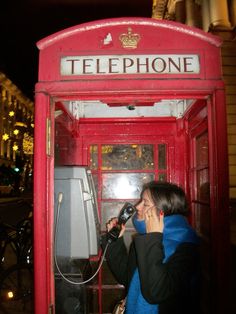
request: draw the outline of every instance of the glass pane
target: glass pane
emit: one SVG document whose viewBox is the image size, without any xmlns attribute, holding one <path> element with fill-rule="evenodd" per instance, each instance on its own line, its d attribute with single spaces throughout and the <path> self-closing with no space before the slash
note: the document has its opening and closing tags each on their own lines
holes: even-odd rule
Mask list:
<svg viewBox="0 0 236 314">
<path fill-rule="evenodd" d="M 107 287 L 102 290 L 102 305 L 103 313 L 112 313 L 113 310 L 116 303 L 118 303 L 121 299 L 125 297 L 125 291 L 123 287 L 122 289 L 119 287 L 114 288 L 110 287 Z M 90 311 L 89 313 L 91 313 Z M 95 313 L 94 311 L 93 313 Z"/>
<path fill-rule="evenodd" d="M 98 289 L 94 289 L 92 286 L 88 286 L 87 293 L 87 312 L 84 313 L 99 313 L 99 302 Z M 70 313 L 69 311 L 68 313 Z"/>
<path fill-rule="evenodd" d="M 159 173 L 158 176 L 158 180 L 161 181 L 166 181 L 167 180 L 167 176 L 166 173 Z"/>
<path fill-rule="evenodd" d="M 97 145 L 91 145 L 90 148 L 90 169 L 92 169 L 96 170 L 98 167 L 98 149 Z"/>
<path fill-rule="evenodd" d="M 103 181 L 102 186 L 102 198 L 109 199 L 137 199 L 140 197 L 140 193 L 142 189 L 143 184 L 152 180 L 154 180 L 154 173 L 107 173 L 102 176 Z"/>
<path fill-rule="evenodd" d="M 194 204 L 193 210 L 194 214 L 194 220 L 195 228 L 198 233 L 206 238 L 209 238 L 211 230 L 210 229 L 210 208 L 208 205 L 198 204 Z"/>
<path fill-rule="evenodd" d="M 76 148 L 77 144 L 76 139 L 72 134 L 77 132 L 77 127 L 76 123 L 72 123 L 72 119 L 71 118 L 66 111 L 63 105 L 60 103 L 55 106 L 55 134 L 54 149 L 55 161 L 55 165 L 59 166 L 60 165 L 71 165 L 75 163 L 74 161 L 76 158 L 76 154 L 78 147 Z"/>
<path fill-rule="evenodd" d="M 198 200 L 202 202 L 208 202 L 209 204 L 210 198 L 210 185 L 209 181 L 208 168 L 207 169 L 203 169 L 197 172 L 197 186 L 198 196 Z"/>
<path fill-rule="evenodd" d="M 64 265 L 60 264 L 62 272 L 66 279 L 74 283 L 74 284 L 70 283 L 63 279 L 61 275 L 57 273 L 55 275 L 55 288 L 56 313 L 60 314 L 61 313 L 65 313 L 73 308 L 77 308 L 81 309 L 81 313 L 84 313 L 87 307 L 87 300 L 86 289 L 85 285 L 77 284 L 83 281 L 87 278 L 91 277 L 92 270 L 89 262 L 84 260 L 85 261 L 77 261 L 77 266 L 75 262 L 72 268 L 68 271 L 62 270 Z M 68 270 L 67 265 L 63 268 Z M 71 263 L 68 260 L 64 263 Z M 73 307 L 71 308 L 72 303 Z"/>
<path fill-rule="evenodd" d="M 166 144 L 159 144 L 158 147 L 158 169 L 166 169 Z"/>
<path fill-rule="evenodd" d="M 201 238 L 201 244 L 200 248 L 201 258 L 202 269 L 205 274 L 210 273 L 211 271 L 211 264 L 210 260 L 211 254 L 211 246 L 210 242 L 203 238 Z"/>
<path fill-rule="evenodd" d="M 93 180 L 96 194 L 98 193 L 98 175 L 94 173 L 92 173 Z M 98 198 L 98 195 L 97 196 Z"/>
<path fill-rule="evenodd" d="M 130 145 L 102 145 L 102 170 L 130 170 L 134 169 L 138 170 L 145 169 L 154 169 L 154 160 L 153 145 L 141 145 L 134 144 Z"/>
<path fill-rule="evenodd" d="M 103 202 L 102 205 L 102 212 L 101 223 L 101 227 L 103 231 L 106 230 L 106 224 L 110 218 L 117 217 L 120 211 L 124 204 L 124 202 Z M 129 219 L 126 224 L 126 227 L 129 228 L 133 228 L 132 220 L 130 219 Z M 133 201 L 132 203 L 134 203 Z"/>
<path fill-rule="evenodd" d="M 203 133 L 203 134 L 196 138 L 196 165 L 197 167 L 208 166 L 208 134 L 207 132 Z"/>
</svg>

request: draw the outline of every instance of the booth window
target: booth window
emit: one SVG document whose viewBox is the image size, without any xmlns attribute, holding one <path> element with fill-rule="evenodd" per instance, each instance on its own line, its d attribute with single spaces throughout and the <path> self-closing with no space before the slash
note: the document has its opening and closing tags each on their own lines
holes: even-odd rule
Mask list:
<svg viewBox="0 0 236 314">
<path fill-rule="evenodd" d="M 201 235 L 209 237 L 210 235 L 210 194 L 209 173 L 208 150 L 208 132 L 205 132 L 196 137 L 196 168 L 197 192 L 195 204 L 196 224 L 197 229 Z"/>
<path fill-rule="evenodd" d="M 154 156 L 153 145 L 141 145 L 134 144 L 130 145 L 102 145 L 102 170 L 130 170 L 134 169 L 138 170 L 145 169 L 154 169 Z"/>
<path fill-rule="evenodd" d="M 93 171 L 93 175 L 96 187 L 100 191 L 98 199 L 99 207 L 101 210 L 101 227 L 104 232 L 106 228 L 105 225 L 109 218 L 117 216 L 120 209 L 127 200 L 135 204 L 139 198 L 143 184 L 152 180 L 156 180 L 167 181 L 167 143 L 153 144 L 145 144 L 133 143 L 131 144 L 95 144 L 90 146 L 89 150 L 90 154 L 89 158 L 91 171 Z M 132 233 L 133 229 L 132 223 L 131 221 L 127 225 L 127 227 Z"/>
</svg>

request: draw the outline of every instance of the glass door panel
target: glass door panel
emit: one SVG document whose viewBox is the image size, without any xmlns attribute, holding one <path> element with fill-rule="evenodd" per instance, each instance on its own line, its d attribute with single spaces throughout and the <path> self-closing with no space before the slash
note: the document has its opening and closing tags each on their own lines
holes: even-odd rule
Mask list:
<svg viewBox="0 0 236 314">
<path fill-rule="evenodd" d="M 210 195 L 209 166 L 209 157 L 208 130 L 202 126 L 191 140 L 191 149 L 193 153 L 193 157 L 191 161 L 191 177 L 190 182 L 193 182 L 192 191 L 192 197 L 191 204 L 193 216 L 193 224 L 198 233 L 201 238 L 201 256 L 202 270 L 201 313 L 206 314 L 210 313 L 211 303 L 213 300 L 213 296 L 211 295 L 212 287 L 211 289 L 212 284 L 211 268 L 210 270 L 212 252 L 211 247 L 211 218 Z"/>
<path fill-rule="evenodd" d="M 196 228 L 199 233 L 202 237 L 207 238 L 210 236 L 210 203 L 209 174 L 208 151 L 208 133 L 207 131 L 195 137 L 195 157 L 196 163 L 194 169 L 196 180 L 196 194 L 194 199 L 195 209 L 195 220 Z"/>
<path fill-rule="evenodd" d="M 168 157 L 168 143 L 159 143 L 154 140 L 151 144 L 149 138 L 145 138 L 141 144 L 139 139 L 138 143 L 133 142 L 129 144 L 125 143 L 118 144 L 116 143 L 96 143 L 89 146 L 90 157 L 88 155 L 89 165 L 95 179 L 98 195 L 98 203 L 100 211 L 101 223 L 101 228 L 102 232 L 106 232 L 106 222 L 113 217 L 117 217 L 125 202 L 128 201 L 134 204 L 138 201 L 143 184 L 152 180 L 167 180 L 170 170 L 167 163 Z M 94 297 L 98 298 L 100 297 L 102 301 L 103 313 L 107 313 L 111 312 L 114 305 L 121 298 L 124 293 L 124 287 L 118 285 L 105 261 L 103 264 L 101 272 L 101 296 L 94 294 Z M 125 243 L 129 248 L 132 236 L 135 231 L 132 224 L 131 218 L 126 224 Z"/>
</svg>

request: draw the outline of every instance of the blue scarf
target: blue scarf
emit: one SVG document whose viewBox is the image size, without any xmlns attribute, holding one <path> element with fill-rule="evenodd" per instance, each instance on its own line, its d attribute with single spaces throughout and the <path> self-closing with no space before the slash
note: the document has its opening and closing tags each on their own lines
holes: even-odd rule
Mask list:
<svg viewBox="0 0 236 314">
<path fill-rule="evenodd" d="M 195 232 L 188 223 L 185 217 L 181 215 L 173 215 L 164 217 L 163 243 L 164 253 L 165 256 L 163 262 L 165 263 L 168 259 L 175 251 L 178 245 L 184 242 L 198 243 L 198 238 Z M 132 278 L 127 296 L 126 307 L 126 314 L 142 314 L 146 313 L 151 314 L 158 314 L 158 304 L 154 305 L 147 302 L 142 295 L 139 276 L 138 269 L 136 269 Z M 136 214 L 133 217 L 133 223 L 135 228 L 138 233 L 142 234 L 146 234 L 146 228 L 144 219 L 143 221 L 137 220 Z"/>
</svg>

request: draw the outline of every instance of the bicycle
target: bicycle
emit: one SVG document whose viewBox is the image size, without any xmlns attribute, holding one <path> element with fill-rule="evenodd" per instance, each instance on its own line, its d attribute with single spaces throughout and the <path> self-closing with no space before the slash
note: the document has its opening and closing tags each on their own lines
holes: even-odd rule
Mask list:
<svg viewBox="0 0 236 314">
<path fill-rule="evenodd" d="M 7 269 L 10 266 L 14 264 L 25 263 L 32 263 L 33 256 L 32 247 L 32 217 L 30 216 L 21 221 L 15 226 L 1 222 L 0 223 L 0 234 L 1 246 L 0 250 L 1 270 Z"/>
<path fill-rule="evenodd" d="M 0 313 L 7 314 L 29 314 L 33 313 L 33 265 L 24 263 L 25 264 L 17 264 L 10 267 L 1 274 L 0 279 Z"/>
<path fill-rule="evenodd" d="M 18 262 L 17 254 L 18 248 L 17 235 L 17 231 L 16 227 L 13 226 L 2 222 L 0 222 L 0 239 L 1 243 L 0 252 L 0 259 L 1 263 L 0 265 L 0 269 L 3 270 L 14 264 Z"/>
<path fill-rule="evenodd" d="M 17 229 L 17 241 L 18 245 L 17 254 L 18 263 L 23 263 L 32 264 L 33 262 L 33 258 L 32 233 L 32 216 L 31 212 L 29 217 L 24 219 L 18 223 L 16 227 Z"/>
<path fill-rule="evenodd" d="M 32 214 L 30 216 L 24 219 L 14 226 L 4 223 L 0 223 L 1 237 L 1 269 L 2 271 L 0 275 L 0 313 L 9 314 L 29 314 L 33 313 L 33 263 L 32 240 Z M 8 254 L 11 249 L 12 255 Z"/>
</svg>

